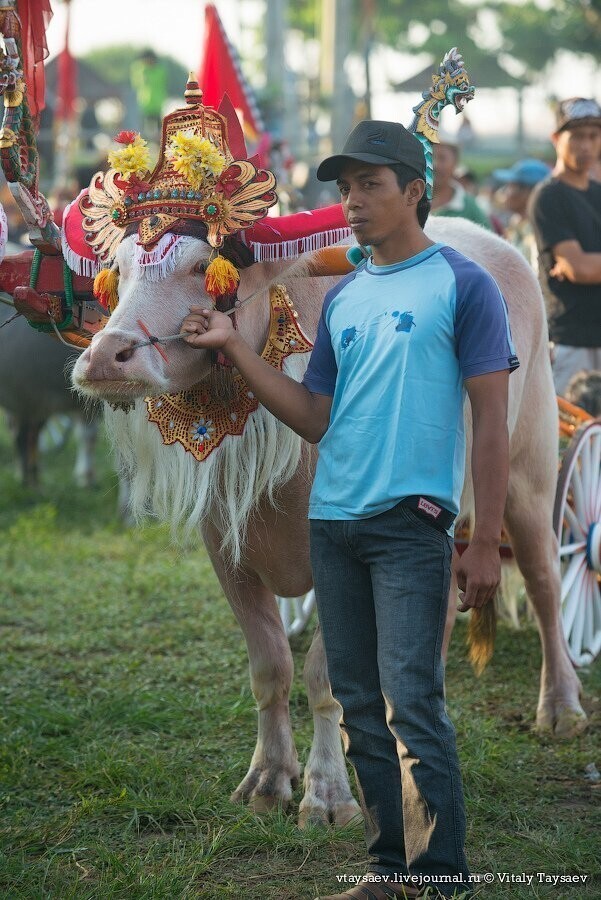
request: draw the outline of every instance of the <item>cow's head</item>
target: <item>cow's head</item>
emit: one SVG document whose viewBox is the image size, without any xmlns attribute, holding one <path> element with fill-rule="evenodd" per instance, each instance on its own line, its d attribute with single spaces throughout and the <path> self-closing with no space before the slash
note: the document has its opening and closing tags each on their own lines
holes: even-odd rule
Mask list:
<svg viewBox="0 0 601 900">
<path fill-rule="evenodd" d="M 109 170 L 95 174 L 87 191 L 66 211 L 64 231 L 67 261 L 84 259 L 90 269 L 102 268 L 102 285 L 118 283 L 118 291 L 110 290 L 112 316 L 104 330 L 97 334 L 74 368 L 73 378 L 78 389 L 111 401 L 127 401 L 144 395 L 178 391 L 202 379 L 209 369 L 207 354 L 193 351 L 184 341 L 138 346 L 148 335 L 159 338 L 178 333 L 184 317 L 193 305 L 211 305 L 220 293 L 231 297 L 240 268 L 248 267 L 254 259 L 238 236 L 263 217 L 276 200 L 274 175 L 246 157 L 243 135 L 231 102 L 225 97 L 218 111 L 204 105 L 198 83 L 189 80 L 185 96 L 187 105 L 164 117 L 159 158 L 151 173 L 149 149 L 139 134 L 123 131 L 115 138 L 120 146 L 109 154 Z M 229 264 L 233 276 L 226 290 L 215 274 Z M 239 286 L 242 292 L 249 279 L 245 277 Z M 212 274 L 205 287 L 204 271 Z"/>
<path fill-rule="evenodd" d="M 128 402 L 140 397 L 177 392 L 199 382 L 209 373 L 212 358 L 208 352 L 191 348 L 183 339 L 160 344 L 161 352 L 153 345 L 137 346 L 147 340 L 144 330 L 157 337 L 178 334 L 182 321 L 192 306 L 213 306 L 213 299 L 205 292 L 205 270 L 214 251 L 206 242 L 198 238 L 177 236 L 169 254 L 169 271 L 158 279 L 152 266 L 141 265 L 136 235 L 122 240 L 113 262 L 119 274 L 119 301 L 105 328 L 94 337 L 91 344 L 78 359 L 73 371 L 73 383 L 84 393 L 111 402 Z M 260 350 L 268 329 L 269 305 L 258 299 L 236 312 L 237 326 L 251 345 Z M 238 296 L 242 300 L 266 288 L 276 273 L 277 265 L 261 263 L 241 269 Z"/>
</svg>

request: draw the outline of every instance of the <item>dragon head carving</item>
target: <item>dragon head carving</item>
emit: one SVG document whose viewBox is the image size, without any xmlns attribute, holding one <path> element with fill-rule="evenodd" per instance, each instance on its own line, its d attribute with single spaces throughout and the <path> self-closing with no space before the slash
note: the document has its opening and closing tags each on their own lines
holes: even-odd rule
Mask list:
<svg viewBox="0 0 601 900">
<path fill-rule="evenodd" d="M 457 48 L 452 48 L 444 57 L 436 73 L 432 75 L 432 87 L 422 94 L 423 100 L 412 109 L 415 114 L 412 130 L 417 134 L 421 134 L 430 141 L 435 143 L 439 142 L 438 130 L 441 111 L 444 107 L 452 105 L 458 113 L 462 112 L 469 101 L 474 98 L 475 88 L 470 82 L 463 59 Z"/>
</svg>

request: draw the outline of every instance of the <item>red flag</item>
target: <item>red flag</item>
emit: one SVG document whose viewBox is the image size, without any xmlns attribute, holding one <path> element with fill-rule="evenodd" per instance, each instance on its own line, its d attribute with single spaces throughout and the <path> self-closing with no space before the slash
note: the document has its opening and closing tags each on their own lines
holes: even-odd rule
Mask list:
<svg viewBox="0 0 601 900">
<path fill-rule="evenodd" d="M 75 115 L 75 103 L 77 96 L 77 62 L 70 52 L 69 43 L 70 20 L 71 8 L 69 3 L 67 12 L 64 48 L 58 58 L 57 99 L 56 116 L 63 121 L 72 121 Z"/>
<path fill-rule="evenodd" d="M 199 85 L 203 91 L 203 103 L 217 109 L 224 95 L 229 95 L 234 107 L 242 113 L 244 130 L 250 140 L 257 141 L 264 130 L 264 125 L 251 89 L 244 78 L 237 53 L 227 37 L 215 6 L 209 3 L 205 9 L 205 40 L 202 60 L 198 76 Z"/>
<path fill-rule="evenodd" d="M 23 63 L 23 70 L 27 87 L 27 93 L 29 108 L 32 115 L 36 116 L 45 107 L 45 82 L 43 62 L 49 54 L 46 39 L 46 30 L 53 15 L 49 0 L 18 0 L 17 9 L 21 24 L 21 32 Z"/>
</svg>

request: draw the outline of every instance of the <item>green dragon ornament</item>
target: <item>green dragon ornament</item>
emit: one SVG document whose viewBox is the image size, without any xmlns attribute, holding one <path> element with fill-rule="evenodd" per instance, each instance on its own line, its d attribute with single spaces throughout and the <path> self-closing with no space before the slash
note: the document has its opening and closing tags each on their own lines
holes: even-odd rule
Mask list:
<svg viewBox="0 0 601 900">
<path fill-rule="evenodd" d="M 446 106 L 454 106 L 457 114 L 463 111 L 468 102 L 474 98 L 475 88 L 470 83 L 462 56 L 455 47 L 446 53 L 439 67 L 438 72 L 432 75 L 432 86 L 422 94 L 423 100 L 413 108 L 414 118 L 408 130 L 415 134 L 423 145 L 426 162 L 426 183 L 427 199 L 432 200 L 433 184 L 433 156 L 432 143 L 439 143 L 438 130 L 441 110 Z"/>
</svg>

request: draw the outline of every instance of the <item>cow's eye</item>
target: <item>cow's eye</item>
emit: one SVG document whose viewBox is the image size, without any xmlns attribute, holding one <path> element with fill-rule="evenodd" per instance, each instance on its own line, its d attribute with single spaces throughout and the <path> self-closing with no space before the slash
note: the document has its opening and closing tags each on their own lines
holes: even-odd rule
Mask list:
<svg viewBox="0 0 601 900">
<path fill-rule="evenodd" d="M 204 275 L 206 271 L 206 264 L 204 263 L 197 263 L 194 268 L 194 273 L 197 274 Z"/>
</svg>

